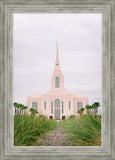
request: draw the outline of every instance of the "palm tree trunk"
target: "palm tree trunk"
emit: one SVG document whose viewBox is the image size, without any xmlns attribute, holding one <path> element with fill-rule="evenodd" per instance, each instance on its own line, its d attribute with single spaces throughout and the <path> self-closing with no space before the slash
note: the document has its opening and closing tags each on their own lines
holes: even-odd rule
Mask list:
<svg viewBox="0 0 115 160">
<path fill-rule="evenodd" d="M 15 107 L 15 116 L 16 114 L 16 105 Z"/>
<path fill-rule="evenodd" d="M 21 114 L 21 107 L 20 109 L 20 116 Z"/>
<path fill-rule="evenodd" d="M 89 116 L 89 109 L 87 109 L 87 113 Z"/>
<path fill-rule="evenodd" d="M 98 108 L 96 108 L 96 115 L 98 115 Z"/>
<path fill-rule="evenodd" d="M 24 115 L 26 115 L 26 110 L 24 110 Z"/>
</svg>

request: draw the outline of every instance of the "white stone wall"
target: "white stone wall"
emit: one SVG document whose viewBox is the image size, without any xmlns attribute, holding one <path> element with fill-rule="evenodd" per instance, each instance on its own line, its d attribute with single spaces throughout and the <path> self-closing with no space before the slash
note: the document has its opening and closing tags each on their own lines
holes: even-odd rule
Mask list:
<svg viewBox="0 0 115 160">
<path fill-rule="evenodd" d="M 29 106 L 28 109 L 28 113 L 30 114 L 29 110 L 30 110 L 31 107 L 32 109 L 32 102 L 38 102 L 38 110 L 39 114 L 42 114 L 49 118 L 51 116 L 53 116 L 53 119 L 55 119 L 55 100 L 58 99 L 60 100 L 60 119 L 62 119 L 62 116 L 65 116 L 65 118 L 69 118 L 71 114 L 72 115 L 76 115 L 77 117 L 77 102 L 81 102 L 83 103 L 83 107 L 85 107 L 88 103 L 88 97 L 84 95 L 80 95 L 66 94 L 62 95 L 64 94 L 54 94 L 48 95 L 50 94 L 43 94 L 45 95 L 32 96 L 28 96 L 27 99 L 27 105 Z M 53 115 L 51 112 L 51 102 L 53 102 Z M 64 111 L 62 115 L 62 112 L 62 102 L 64 102 Z M 46 100 L 46 110 L 44 107 L 44 103 Z M 71 104 L 70 110 L 69 107 L 69 100 Z M 84 111 L 84 115 L 86 112 L 87 111 Z"/>
</svg>

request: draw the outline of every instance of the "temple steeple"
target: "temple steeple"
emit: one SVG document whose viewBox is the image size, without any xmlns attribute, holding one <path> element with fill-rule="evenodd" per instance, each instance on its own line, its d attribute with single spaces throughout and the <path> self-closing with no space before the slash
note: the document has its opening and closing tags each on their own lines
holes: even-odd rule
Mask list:
<svg viewBox="0 0 115 160">
<path fill-rule="evenodd" d="M 53 93 L 51 94 L 58 93 L 60 92 L 62 95 L 62 93 L 65 94 L 69 93 L 65 90 L 64 85 L 64 76 L 62 74 L 60 67 L 59 57 L 58 52 L 58 41 L 57 44 L 57 50 L 55 64 L 55 68 L 52 75 L 51 82 L 51 87 L 49 91 L 46 93 L 51 93 L 49 94 Z"/>
<path fill-rule="evenodd" d="M 55 64 L 55 69 L 58 70 L 60 69 L 60 65 L 58 53 L 58 40 L 57 43 L 57 52 Z"/>
</svg>

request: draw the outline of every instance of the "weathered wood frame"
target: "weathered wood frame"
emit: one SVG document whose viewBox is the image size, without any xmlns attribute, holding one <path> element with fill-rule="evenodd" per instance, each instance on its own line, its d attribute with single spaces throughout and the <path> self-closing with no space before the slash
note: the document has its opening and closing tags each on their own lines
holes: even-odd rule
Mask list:
<svg viewBox="0 0 115 160">
<path fill-rule="evenodd" d="M 97 160 L 97 159 L 104 160 L 111 160 L 115 159 L 115 97 L 115 52 L 114 54 L 115 48 L 115 1 L 113 0 L 59 0 L 0 0 L 0 60 L 0 97 L 0 152 L 1 154 L 0 159 L 10 160 L 31 159 L 35 160 L 40 159 L 44 160 L 48 159 L 52 160 L 59 159 L 59 160 L 64 159 L 76 159 L 85 160 L 85 159 L 92 160 L 90 159 Z M 103 106 L 102 117 L 102 146 L 98 147 L 97 146 L 93 147 L 65 146 L 29 146 L 25 147 L 13 146 L 13 14 L 16 13 L 76 13 L 98 13 L 102 14 L 102 49 L 103 47 L 102 54 L 102 102 Z"/>
</svg>

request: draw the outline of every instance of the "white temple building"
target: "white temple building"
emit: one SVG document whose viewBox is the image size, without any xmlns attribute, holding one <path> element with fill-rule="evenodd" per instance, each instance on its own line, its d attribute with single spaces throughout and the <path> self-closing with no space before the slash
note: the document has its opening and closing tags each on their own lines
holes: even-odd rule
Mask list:
<svg viewBox="0 0 115 160">
<path fill-rule="evenodd" d="M 41 114 L 53 119 L 58 120 L 66 119 L 70 117 L 70 115 L 78 116 L 77 111 L 82 107 L 86 108 L 85 107 L 88 103 L 88 96 L 83 94 L 69 94 L 67 90 L 64 87 L 64 77 L 60 68 L 60 63 L 58 55 L 58 43 L 57 46 L 57 52 L 55 64 L 55 68 L 52 75 L 51 80 L 51 88 L 45 93 L 47 94 L 35 95 L 29 95 L 27 98 L 28 113 L 30 114 L 30 108 L 35 108 L 38 112 L 38 114 Z M 39 90 L 39 85 L 38 88 Z M 84 112 L 85 114 L 85 111 Z"/>
</svg>

